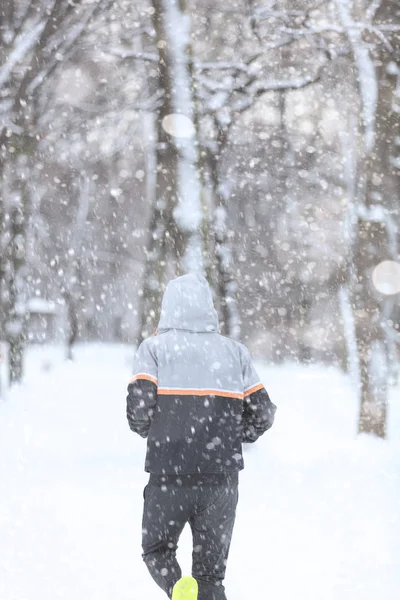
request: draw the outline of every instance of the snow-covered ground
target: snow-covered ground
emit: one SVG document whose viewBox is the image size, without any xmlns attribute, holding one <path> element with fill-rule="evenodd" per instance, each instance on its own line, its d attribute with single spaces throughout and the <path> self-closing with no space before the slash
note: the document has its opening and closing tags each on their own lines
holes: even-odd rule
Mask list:
<svg viewBox="0 0 400 600">
<path fill-rule="evenodd" d="M 142 493 L 147 477 L 143 470 L 145 442 L 130 432 L 125 419 L 125 391 L 133 352 L 127 347 L 89 345 L 79 348 L 75 364 L 63 363 L 60 348 L 31 349 L 28 357 L 26 383 L 0 403 L 0 600 L 136 600 L 140 598 L 159 600 L 165 597 L 148 575 L 140 554 Z M 355 437 L 357 405 L 347 379 L 336 370 L 319 367 L 288 366 L 283 368 L 258 367 L 260 373 L 278 409 L 275 427 L 257 444 L 245 451 L 246 468 L 241 475 L 240 499 L 226 582 L 228 600 L 256 599 L 300 600 L 398 600 L 400 587 L 400 389 L 393 390 L 390 403 L 388 441 Z M 178 553 L 185 572 L 190 573 L 190 534 L 185 530 Z"/>
</svg>

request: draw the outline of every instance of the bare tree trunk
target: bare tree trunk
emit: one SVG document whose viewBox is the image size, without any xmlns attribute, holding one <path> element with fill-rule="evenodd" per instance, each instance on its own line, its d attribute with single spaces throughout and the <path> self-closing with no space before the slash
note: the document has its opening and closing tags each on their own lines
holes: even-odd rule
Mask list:
<svg viewBox="0 0 400 600">
<path fill-rule="evenodd" d="M 0 176 L 0 340 L 5 338 L 4 330 L 5 302 L 4 293 L 5 295 L 6 279 L 6 258 L 5 254 L 6 250 L 6 209 L 4 199 L 4 186 Z"/>
<path fill-rule="evenodd" d="M 360 411 L 358 429 L 360 433 L 371 433 L 383 438 L 386 434 L 388 381 L 390 366 L 390 345 L 386 332 L 390 324 L 390 300 L 374 286 L 372 276 L 375 268 L 384 260 L 398 260 L 396 236 L 393 226 L 393 215 L 398 216 L 397 200 L 400 188 L 399 172 L 393 152 L 396 146 L 395 140 L 400 132 L 399 113 L 395 110 L 398 69 L 389 69 L 388 65 L 398 61 L 399 43 L 398 35 L 392 36 L 393 54 L 389 55 L 386 48 L 380 52 L 379 61 L 374 61 L 359 31 L 351 26 L 352 15 L 343 1 L 340 5 L 342 22 L 349 30 L 348 35 L 357 69 L 360 94 L 363 104 L 362 114 L 365 155 L 359 177 L 358 204 L 356 210 L 357 225 L 354 255 L 354 283 L 352 291 L 352 305 L 354 309 L 356 341 L 360 375 Z M 376 21 L 395 22 L 394 12 L 400 18 L 400 9 L 395 7 L 389 0 L 384 0 L 377 11 Z"/>
<path fill-rule="evenodd" d="M 166 226 L 164 222 L 164 211 L 156 199 L 155 204 L 152 208 L 152 213 L 149 231 L 149 237 L 146 262 L 142 288 L 142 292 L 140 316 L 140 328 L 138 334 L 138 344 L 152 333 L 157 324 L 163 290 L 163 280 L 166 264 Z"/>
<path fill-rule="evenodd" d="M 26 304 L 24 275 L 23 271 L 26 264 L 25 244 L 26 240 L 26 221 L 23 201 L 22 200 L 11 210 L 11 239 L 9 247 L 9 258 L 10 272 L 8 284 L 8 306 L 5 326 L 7 339 L 9 346 L 9 379 L 10 385 L 21 381 L 23 374 L 23 356 L 26 338 Z"/>
<path fill-rule="evenodd" d="M 157 34 L 159 54 L 159 87 L 163 95 L 162 106 L 158 115 L 157 130 L 158 135 L 157 156 L 157 194 L 166 227 L 165 232 L 165 244 L 167 257 L 176 261 L 175 269 L 178 273 L 203 270 L 203 263 L 201 233 L 201 212 L 200 187 L 197 171 L 198 161 L 195 122 L 193 85 L 190 63 L 191 58 L 189 16 L 184 11 L 184 4 L 179 0 L 153 0 L 154 14 L 154 22 Z"/>
<path fill-rule="evenodd" d="M 1 90 L 7 90 L 7 101 L 9 105 L 0 124 L 0 179 L 4 180 L 5 171 L 9 170 L 11 174 L 9 189 L 12 195 L 18 197 L 10 211 L 10 240 L 6 254 L 7 270 L 0 266 L 0 283 L 6 296 L 5 321 L 6 336 L 9 342 L 10 384 L 22 378 L 23 353 L 26 334 L 26 279 L 27 273 L 26 244 L 30 196 L 28 185 L 34 157 L 37 152 L 39 138 L 38 133 L 40 86 L 60 64 L 58 56 L 68 56 L 68 51 L 72 51 L 91 17 L 105 6 L 109 0 L 101 0 L 94 5 L 85 6 L 65 0 L 55 0 L 47 7 L 33 0 L 26 3 L 24 16 L 20 10 L 15 10 L 15 2 L 1 2 L 0 23 L 6 28 L 0 34 L 11 34 L 12 44 L 2 40 L 1 49 Z M 0 207 L 0 212 L 4 212 L 4 207 Z"/>
<path fill-rule="evenodd" d="M 359 433 L 372 433 L 380 437 L 385 437 L 386 433 L 388 383 L 390 368 L 390 344 L 386 332 L 391 315 L 388 309 L 390 300 L 374 287 L 372 276 L 374 269 L 385 260 L 398 260 L 397 246 L 393 239 L 392 220 L 395 207 L 400 189 L 400 180 L 397 170 L 394 166 L 392 153 L 395 147 L 395 138 L 400 132 L 400 123 L 398 115 L 391 106 L 395 99 L 396 79 L 387 74 L 387 58 L 377 70 L 377 82 L 379 89 L 379 98 L 377 107 L 375 143 L 367 157 L 365 186 L 363 192 L 365 202 L 358 207 L 358 226 L 355 256 L 355 288 L 353 292 L 353 302 L 355 306 L 357 344 L 361 376 L 359 428 Z"/>
<path fill-rule="evenodd" d="M 78 338 L 79 332 L 79 326 L 78 311 L 76 299 L 71 291 L 69 291 L 64 293 L 64 296 L 67 307 L 68 332 L 67 335 L 67 360 L 73 361 L 73 348 Z"/>
<path fill-rule="evenodd" d="M 168 259 L 167 253 L 168 241 L 175 238 L 179 249 L 184 243 L 178 238 L 179 232 L 174 230 L 172 210 L 176 201 L 176 178 L 178 158 L 177 150 L 172 138 L 168 135 L 163 126 L 164 119 L 173 113 L 172 92 L 173 81 L 171 77 L 169 52 L 166 42 L 165 20 L 164 9 L 162 0 L 153 0 L 153 23 L 157 34 L 159 59 L 158 60 L 158 88 L 162 97 L 162 101 L 156 115 L 156 146 L 155 159 L 156 171 L 155 194 L 152 200 L 150 224 L 146 255 L 146 261 L 142 289 L 142 297 L 140 315 L 140 326 L 138 334 L 138 344 L 149 335 L 156 325 L 163 291 L 162 287 Z"/>
<path fill-rule="evenodd" d="M 71 248 L 73 252 L 68 270 L 66 275 L 64 297 L 67 307 L 67 360 L 73 360 L 73 348 L 79 336 L 79 317 L 78 319 L 81 291 L 81 286 L 80 267 L 83 259 L 82 250 L 82 245 L 90 204 L 91 180 L 90 175 L 86 173 L 84 179 L 80 182 L 79 189 L 78 206 L 76 218 L 73 229 L 73 234 L 71 242 Z"/>
<path fill-rule="evenodd" d="M 198 164 L 192 77 L 190 66 L 190 44 L 188 24 L 188 16 L 184 14 L 184 5 L 177 0 L 153 0 L 153 22 L 158 42 L 158 85 L 162 99 L 161 105 L 157 113 L 156 178 L 156 194 L 151 211 L 150 224 L 140 320 L 139 343 L 158 322 L 158 314 L 166 274 L 178 274 L 188 271 L 203 271 L 203 253 L 201 229 L 202 210 L 197 169 Z"/>
<path fill-rule="evenodd" d="M 218 297 L 222 319 L 220 324 L 222 333 L 234 339 L 240 339 L 241 327 L 239 312 L 237 302 L 237 293 L 238 287 L 234 271 L 232 250 L 227 221 L 228 217 L 228 191 L 220 181 L 219 164 L 224 145 L 224 136 L 221 132 L 218 142 L 218 152 L 208 153 L 208 160 L 213 192 L 213 216 L 211 230 L 213 235 L 215 263 Z"/>
</svg>

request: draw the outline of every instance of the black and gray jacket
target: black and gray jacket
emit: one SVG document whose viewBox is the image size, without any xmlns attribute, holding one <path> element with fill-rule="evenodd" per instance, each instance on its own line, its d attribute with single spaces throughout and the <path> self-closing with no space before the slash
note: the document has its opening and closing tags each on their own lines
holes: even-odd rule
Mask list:
<svg viewBox="0 0 400 600">
<path fill-rule="evenodd" d="M 145 470 L 151 473 L 167 474 L 224 473 L 241 470 L 243 466 L 242 442 L 253 442 L 272 426 L 276 407 L 271 401 L 253 366 L 249 353 L 244 346 L 218 333 L 218 319 L 208 284 L 204 278 L 189 274 L 170 281 L 164 295 L 157 335 L 147 339 L 140 345 L 135 360 L 134 375 L 129 383 L 127 401 L 127 417 L 131 429 L 143 437 L 148 437 Z"/>
</svg>

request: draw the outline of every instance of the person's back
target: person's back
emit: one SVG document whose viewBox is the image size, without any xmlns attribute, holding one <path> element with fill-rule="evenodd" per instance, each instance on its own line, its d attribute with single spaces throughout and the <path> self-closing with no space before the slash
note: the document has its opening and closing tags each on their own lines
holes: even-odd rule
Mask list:
<svg viewBox="0 0 400 600">
<path fill-rule="evenodd" d="M 160 321 L 156 335 L 144 341 L 139 348 L 136 359 L 134 376 L 128 387 L 127 412 L 130 429 L 148 438 L 145 470 L 151 473 L 145 494 L 143 556 L 155 581 L 171 596 L 173 585 L 181 577 L 175 554 L 178 539 L 186 521 L 191 524 L 195 547 L 200 548 L 193 564 L 193 575 L 199 583 L 199 600 L 222 600 L 226 598 L 222 584 L 234 520 L 237 497 L 237 474 L 243 467 L 242 442 L 253 442 L 272 425 L 275 409 L 251 362 L 250 355 L 244 346 L 218 333 L 218 320 L 206 279 L 193 275 L 186 275 L 170 282 L 164 295 Z"/>
</svg>

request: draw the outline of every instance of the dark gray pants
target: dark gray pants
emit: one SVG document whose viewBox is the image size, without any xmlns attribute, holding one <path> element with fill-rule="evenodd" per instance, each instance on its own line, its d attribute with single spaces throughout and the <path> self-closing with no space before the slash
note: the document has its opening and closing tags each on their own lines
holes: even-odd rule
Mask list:
<svg viewBox="0 0 400 600">
<path fill-rule="evenodd" d="M 193 537 L 192 576 L 197 580 L 199 589 L 198 600 L 226 600 L 223 582 L 235 518 L 238 495 L 237 475 L 232 477 L 219 477 L 212 484 L 208 478 L 201 480 L 188 476 L 175 477 L 169 476 L 162 481 L 160 477 L 151 476 L 144 493 L 144 505 L 142 529 L 142 538 L 143 558 L 155 582 L 171 597 L 174 584 L 181 576 L 181 570 L 176 558 L 176 552 L 179 538 L 186 523 L 190 524 Z"/>
</svg>

